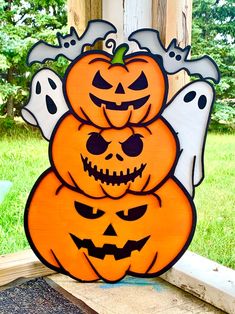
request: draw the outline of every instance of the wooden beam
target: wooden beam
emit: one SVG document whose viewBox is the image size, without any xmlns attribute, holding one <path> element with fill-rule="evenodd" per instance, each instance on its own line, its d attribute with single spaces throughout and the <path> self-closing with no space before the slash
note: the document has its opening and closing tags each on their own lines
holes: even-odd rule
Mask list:
<svg viewBox="0 0 235 314">
<path fill-rule="evenodd" d="M 175 265 L 167 272 L 160 276 L 163 279 L 183 290 L 223 310 L 228 313 L 234 313 L 235 305 L 235 271 L 194 253 L 187 251 Z M 136 299 L 136 292 L 141 293 L 146 292 L 145 287 L 150 287 L 147 292 L 148 296 L 153 290 L 157 290 L 157 295 L 153 298 L 159 306 L 159 289 L 164 288 L 166 285 L 159 278 L 143 278 L 143 280 L 131 277 L 130 282 L 130 286 L 128 277 L 121 281 L 119 285 L 106 284 L 102 282 L 97 283 L 81 284 L 70 278 L 62 275 L 57 275 L 50 278 L 59 285 L 65 285 L 63 288 L 68 291 L 76 294 L 78 290 L 81 291 L 79 299 L 82 295 L 86 298 L 82 300 L 89 305 L 90 301 L 97 300 L 92 291 L 98 287 L 98 291 L 102 300 L 104 296 L 103 291 L 100 287 L 113 289 L 116 293 L 111 296 L 121 300 L 119 290 L 114 290 L 119 287 L 129 287 L 128 292 L 123 293 L 127 295 L 133 291 L 132 297 Z M 53 270 L 49 269 L 40 262 L 31 250 L 27 250 L 16 253 L 4 255 L 0 256 L 0 291 L 2 286 L 10 283 L 21 278 L 33 278 L 55 274 Z M 165 290 L 170 289 L 174 292 L 172 287 L 168 285 Z M 106 298 L 107 302 L 113 299 Z M 204 312 L 202 309 L 195 312 Z M 85 299 L 90 299 L 87 303 Z M 168 304 L 170 303 L 163 298 Z M 151 300 L 150 296 L 147 300 Z"/>
<path fill-rule="evenodd" d="M 126 313 L 153 314 L 157 313 L 161 314 L 178 313 L 205 313 L 222 314 L 221 311 L 176 287 L 159 278 L 136 278 L 128 276 L 119 283 L 117 284 L 110 284 L 99 281 L 87 284 L 77 282 L 61 274 L 58 274 L 47 277 L 54 283 L 53 288 L 59 287 L 61 292 L 65 291 L 82 301 L 93 310 L 100 314 L 114 313 L 122 314 Z"/>
<path fill-rule="evenodd" d="M 71 26 L 75 27 L 75 28 L 79 35 L 81 35 L 84 31 L 86 27 L 88 19 L 87 13 L 88 11 L 88 4 L 90 4 L 90 1 L 80 0 L 81 1 L 73 0 L 68 0 L 68 25 Z"/>
<path fill-rule="evenodd" d="M 102 0 L 68 0 L 67 4 L 68 8 L 68 25 L 70 26 L 74 26 L 79 35 L 80 35 L 85 31 L 87 24 L 89 20 L 97 19 L 101 19 L 102 17 Z M 102 46 L 99 42 L 95 46 L 96 49 L 102 48 Z"/>
<path fill-rule="evenodd" d="M 179 0 L 175 1 L 169 0 L 153 0 L 152 4 L 153 12 L 152 18 L 153 28 L 159 30 L 161 39 L 166 47 L 167 47 L 173 38 L 176 38 L 180 47 L 184 48 L 186 46 L 191 44 L 191 34 L 192 12 L 192 0 Z M 168 76 L 169 80 L 169 93 L 168 100 L 183 86 L 190 80 L 186 72 L 183 70 L 176 74 Z"/>
<path fill-rule="evenodd" d="M 127 41 L 128 36 L 134 31 L 140 28 L 152 27 L 152 0 L 144 0 L 146 1 L 138 0 L 117 0 L 113 1 L 107 0 L 102 0 L 102 15 L 103 19 L 109 21 L 115 25 L 117 29 L 117 34 L 113 35 L 113 33 L 110 37 L 114 38 L 117 44 L 117 46 Z M 138 45 L 133 42 L 128 42 L 130 48 L 128 53 L 138 50 Z"/>
<path fill-rule="evenodd" d="M 175 265 L 160 277 L 172 284 L 221 309 L 227 313 L 235 314 L 235 270 L 226 267 L 211 260 L 191 252 L 187 251 Z"/>
<path fill-rule="evenodd" d="M 31 250 L 27 250 L 19 252 L 0 256 L 0 287 L 8 284 L 12 282 L 21 278 L 33 278 L 37 277 L 44 276 L 55 273 L 54 271 L 48 268 L 42 264 Z"/>
</svg>

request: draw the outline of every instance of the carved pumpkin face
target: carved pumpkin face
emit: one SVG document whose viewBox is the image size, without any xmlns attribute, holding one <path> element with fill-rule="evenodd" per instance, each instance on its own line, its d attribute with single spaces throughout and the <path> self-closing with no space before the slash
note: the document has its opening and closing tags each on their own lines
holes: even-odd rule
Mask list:
<svg viewBox="0 0 235 314">
<path fill-rule="evenodd" d="M 117 281 L 127 274 L 154 276 L 159 274 L 177 260 L 179 254 L 187 248 L 193 227 L 193 210 L 186 196 L 174 181 L 170 180 L 159 191 L 161 202 L 153 194 L 145 195 L 136 195 L 126 194 L 122 199 L 114 200 L 106 198 L 94 200 L 63 186 L 54 173 L 47 171 L 36 185 L 27 205 L 25 219 L 26 232 L 32 247 L 40 259 L 50 267 L 80 280 L 91 281 L 101 278 L 107 281 Z M 168 197 L 170 192 L 172 197 Z"/>
<path fill-rule="evenodd" d="M 95 197 L 102 197 L 106 195 L 116 198 L 122 196 L 128 191 L 132 191 L 141 193 L 149 191 L 153 189 L 163 181 L 168 175 L 176 159 L 177 143 L 173 134 L 163 121 L 159 119 L 147 127 L 126 128 L 118 130 L 114 129 L 109 129 L 101 130 L 93 126 L 85 124 L 81 124 L 73 115 L 68 115 L 61 123 L 58 128 L 53 139 L 51 149 L 51 159 L 56 171 L 62 180 L 71 186 L 76 187 L 83 191 L 87 195 Z"/>
<path fill-rule="evenodd" d="M 165 98 L 166 86 L 166 80 L 162 71 L 158 63 L 149 55 L 142 53 L 131 55 L 120 61 L 120 57 L 116 62 L 112 56 L 104 52 L 97 53 L 89 52 L 72 64 L 67 71 L 65 87 L 65 93 L 70 105 L 77 116 L 86 121 L 91 121 L 95 126 L 106 128 L 112 126 L 120 128 L 128 124 L 142 124 L 147 122 L 156 117 L 162 107 Z"/>
</svg>

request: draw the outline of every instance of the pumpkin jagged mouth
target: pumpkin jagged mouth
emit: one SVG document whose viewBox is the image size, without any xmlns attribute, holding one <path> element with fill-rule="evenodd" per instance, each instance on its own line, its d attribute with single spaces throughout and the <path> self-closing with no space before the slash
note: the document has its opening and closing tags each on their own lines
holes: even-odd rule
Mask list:
<svg viewBox="0 0 235 314">
<path fill-rule="evenodd" d="M 121 173 L 119 175 L 115 170 L 111 175 L 109 168 L 104 171 L 102 170 L 104 169 L 98 170 L 96 165 L 92 167 L 92 163 L 88 161 L 88 157 L 84 158 L 81 154 L 82 163 L 83 161 L 84 171 L 88 172 L 89 176 L 93 176 L 97 182 L 97 180 L 99 180 L 103 183 L 115 185 L 116 183 L 119 187 L 120 184 L 126 184 L 131 181 L 134 182 L 134 180 L 138 177 L 142 178 L 142 173 L 144 169 L 146 166 L 146 164 L 141 164 L 141 165 L 138 169 L 135 167 L 133 172 L 130 172 L 130 170 L 128 167 L 126 174 L 123 174 L 123 171 L 119 172 Z"/>
<path fill-rule="evenodd" d="M 70 235 L 78 248 L 78 249 L 85 248 L 89 251 L 88 252 L 89 256 L 95 257 L 100 259 L 104 259 L 105 255 L 113 255 L 116 261 L 130 256 L 132 252 L 132 251 L 136 250 L 140 251 L 150 237 L 150 235 L 138 241 L 130 240 L 127 241 L 123 248 L 118 248 L 116 245 L 112 244 L 104 244 L 103 247 L 96 247 L 92 241 L 93 240 L 87 239 L 81 240 L 76 236 L 70 233 Z"/>
<path fill-rule="evenodd" d="M 99 107 L 103 104 L 106 106 L 106 109 L 115 110 L 126 110 L 130 107 L 128 106 L 133 106 L 134 109 L 137 109 L 141 107 L 146 103 L 150 96 L 151 95 L 148 95 L 146 96 L 135 100 L 122 102 L 121 102 L 120 106 L 119 104 L 118 106 L 116 102 L 108 101 L 101 99 L 94 95 L 90 93 L 89 94 L 89 95 L 93 103 Z"/>
</svg>

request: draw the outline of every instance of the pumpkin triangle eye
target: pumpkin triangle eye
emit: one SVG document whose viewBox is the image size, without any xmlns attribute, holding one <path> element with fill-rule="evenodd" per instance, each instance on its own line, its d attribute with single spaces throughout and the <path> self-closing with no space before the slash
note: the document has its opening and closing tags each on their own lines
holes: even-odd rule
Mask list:
<svg viewBox="0 0 235 314">
<path fill-rule="evenodd" d="M 136 90 L 140 90 L 144 89 L 148 87 L 148 82 L 146 77 L 143 71 L 142 71 L 139 77 L 129 86 L 128 87 L 129 89 Z"/>
<path fill-rule="evenodd" d="M 101 89 L 109 89 L 113 86 L 109 83 L 101 76 L 100 71 L 97 71 L 97 72 L 94 78 L 92 83 L 93 85 L 94 86 Z"/>
</svg>

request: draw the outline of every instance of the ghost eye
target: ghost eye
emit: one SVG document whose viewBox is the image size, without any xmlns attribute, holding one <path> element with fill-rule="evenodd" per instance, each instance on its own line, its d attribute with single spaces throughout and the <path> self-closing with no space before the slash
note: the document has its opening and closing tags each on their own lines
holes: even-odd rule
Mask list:
<svg viewBox="0 0 235 314">
<path fill-rule="evenodd" d="M 90 135 L 89 139 L 87 141 L 86 145 L 87 149 L 91 154 L 95 155 L 99 155 L 103 153 L 107 150 L 108 146 L 110 143 L 111 142 L 106 142 L 104 138 L 98 133 L 94 132 L 93 131 Z"/>
<path fill-rule="evenodd" d="M 124 211 L 120 211 L 116 213 L 118 217 L 124 220 L 131 221 L 132 221 L 136 220 L 142 217 L 145 213 L 147 209 L 147 205 L 144 205 L 129 209 L 127 215 L 125 215 Z"/>
<path fill-rule="evenodd" d="M 179 61 L 180 61 L 182 57 L 180 56 L 182 55 L 176 55 L 176 60 Z"/>
<path fill-rule="evenodd" d="M 204 109 L 207 103 L 207 99 L 205 95 L 201 95 L 198 100 L 198 105 L 199 109 Z"/>
<path fill-rule="evenodd" d="M 55 90 L 57 87 L 56 83 L 52 80 L 53 79 L 48 78 L 48 81 L 52 89 Z"/>
<path fill-rule="evenodd" d="M 76 210 L 82 217 L 90 219 L 95 219 L 100 217 L 104 215 L 104 211 L 103 211 L 99 209 L 94 213 L 93 210 L 93 208 L 85 204 L 75 201 L 74 204 Z"/>
<path fill-rule="evenodd" d="M 145 75 L 143 71 L 142 71 L 140 75 L 128 88 L 134 90 L 140 90 L 144 89 L 148 87 L 148 82 Z"/>
<path fill-rule="evenodd" d="M 100 71 L 98 71 L 95 76 L 92 83 L 93 85 L 94 86 L 101 89 L 109 89 L 113 86 L 110 84 L 101 76 Z"/>
<path fill-rule="evenodd" d="M 131 157 L 135 157 L 139 155 L 142 151 L 143 147 L 143 143 L 141 139 L 142 135 L 138 134 L 134 134 L 128 138 L 125 142 L 121 143 L 122 149 L 125 154 Z"/>
<path fill-rule="evenodd" d="M 39 81 L 37 81 L 36 88 L 36 94 L 40 94 L 41 92 L 41 85 Z"/>
<path fill-rule="evenodd" d="M 64 45 L 65 48 L 69 48 L 70 44 L 67 42 L 65 42 Z"/>
</svg>

